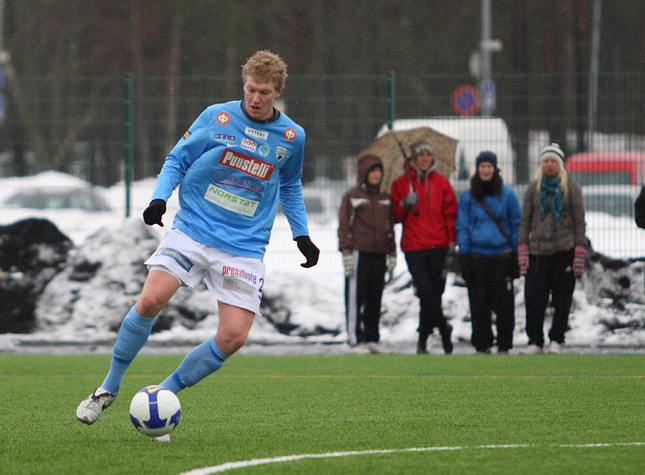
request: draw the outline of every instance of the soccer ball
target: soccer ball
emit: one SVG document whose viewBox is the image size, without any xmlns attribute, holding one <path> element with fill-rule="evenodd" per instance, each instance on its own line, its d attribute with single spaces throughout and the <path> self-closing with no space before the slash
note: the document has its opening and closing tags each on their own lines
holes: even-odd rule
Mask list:
<svg viewBox="0 0 645 475">
<path fill-rule="evenodd" d="M 179 422 L 181 414 L 181 408 L 179 400 L 173 392 L 160 386 L 153 385 L 144 388 L 135 394 L 130 405 L 130 414 L 132 423 L 138 431 L 148 436 L 155 437 L 168 434 L 174 430 Z"/>
</svg>

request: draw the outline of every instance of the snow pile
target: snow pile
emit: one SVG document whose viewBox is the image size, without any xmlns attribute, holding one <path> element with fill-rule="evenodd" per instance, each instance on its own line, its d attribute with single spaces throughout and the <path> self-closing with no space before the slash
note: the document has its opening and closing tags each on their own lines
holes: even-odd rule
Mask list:
<svg viewBox="0 0 645 475">
<path fill-rule="evenodd" d="M 48 284 L 37 303 L 37 330 L 29 335 L 6 334 L 0 336 L 0 347 L 10 351 L 22 342 L 34 341 L 56 343 L 109 345 L 115 339 L 121 320 L 135 301 L 146 276 L 144 261 L 156 248 L 160 235 L 156 229 L 145 226 L 138 218 L 126 221 L 117 229 L 105 228 L 88 238 L 85 244 L 71 253 L 65 266 Z M 344 292 L 342 272 L 332 278 L 313 269 L 303 269 L 298 266 L 302 259 L 294 245 L 293 256 L 282 261 L 282 267 L 268 272 L 261 317 L 257 318 L 249 338 L 251 344 L 313 343 L 340 344 L 345 342 Z M 645 303 L 643 299 L 643 262 L 615 261 L 592 255 L 587 274 L 577 286 L 567 339 L 568 345 L 589 347 L 608 346 L 645 347 Z M 153 344 L 191 345 L 201 342 L 215 333 L 218 321 L 215 298 L 202 286 L 195 290 L 181 288 L 157 320 L 151 340 Z M 387 284 L 383 300 L 382 341 L 393 346 L 415 348 L 419 304 L 402 258 L 393 280 Z M 450 271 L 443 300 L 444 311 L 454 328 L 455 341 L 468 342 L 471 333 L 467 292 L 460 278 Z M 516 282 L 516 321 L 515 342 L 518 347 L 527 343 L 524 329 L 523 278 Z"/>
</svg>

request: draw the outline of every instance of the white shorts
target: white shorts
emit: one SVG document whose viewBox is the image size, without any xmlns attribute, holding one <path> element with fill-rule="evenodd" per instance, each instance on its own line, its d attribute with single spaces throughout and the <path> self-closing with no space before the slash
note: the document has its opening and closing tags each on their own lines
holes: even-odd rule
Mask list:
<svg viewBox="0 0 645 475">
<path fill-rule="evenodd" d="M 167 233 L 152 256 L 144 262 L 150 270 L 160 268 L 173 275 L 184 285 L 193 288 L 201 282 L 205 283 L 207 287 L 219 301 L 249 310 L 259 315 L 259 309 L 262 296 L 262 288 L 264 283 L 265 265 L 263 261 L 259 259 L 236 256 L 202 244 L 196 241 L 178 229 L 171 229 Z"/>
</svg>

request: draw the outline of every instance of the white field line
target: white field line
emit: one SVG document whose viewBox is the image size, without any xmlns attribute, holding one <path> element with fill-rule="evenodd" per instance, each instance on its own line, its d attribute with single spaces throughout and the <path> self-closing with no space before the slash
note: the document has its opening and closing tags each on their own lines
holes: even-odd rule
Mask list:
<svg viewBox="0 0 645 475">
<path fill-rule="evenodd" d="M 525 448 L 535 448 L 541 446 L 534 444 L 510 444 L 506 445 L 453 446 L 394 449 L 371 450 L 359 451 L 333 452 L 318 454 L 309 454 L 293 455 L 244 461 L 230 462 L 214 466 L 191 470 L 179 475 L 204 475 L 223 472 L 236 469 L 269 464 L 288 462 L 305 459 L 311 459 L 341 457 L 360 455 L 367 455 L 412 452 L 451 451 L 471 449 L 502 449 Z M 580 444 L 569 444 L 553 445 L 550 447 L 573 448 L 585 448 L 608 447 L 631 446 L 644 446 L 645 442 L 628 442 L 624 443 L 602 443 Z"/>
</svg>

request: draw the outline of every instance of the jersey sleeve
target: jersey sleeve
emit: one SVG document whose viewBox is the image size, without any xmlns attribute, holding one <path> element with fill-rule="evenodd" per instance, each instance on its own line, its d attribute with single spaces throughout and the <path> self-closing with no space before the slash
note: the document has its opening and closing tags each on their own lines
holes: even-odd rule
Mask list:
<svg viewBox="0 0 645 475">
<path fill-rule="evenodd" d="M 173 190 L 180 184 L 190 166 L 208 149 L 209 142 L 209 126 L 211 111 L 207 108 L 194 122 L 174 147 L 167 157 L 161 171 L 158 176 L 156 185 L 151 200 L 160 199 L 167 201 L 172 194 Z"/>
<path fill-rule="evenodd" d="M 280 170 L 280 183 L 279 200 L 285 215 L 290 225 L 292 232 L 293 238 L 305 235 L 309 235 L 306 211 L 303 197 L 301 180 L 304 157 L 304 136 L 302 143 L 296 152 Z"/>
</svg>

